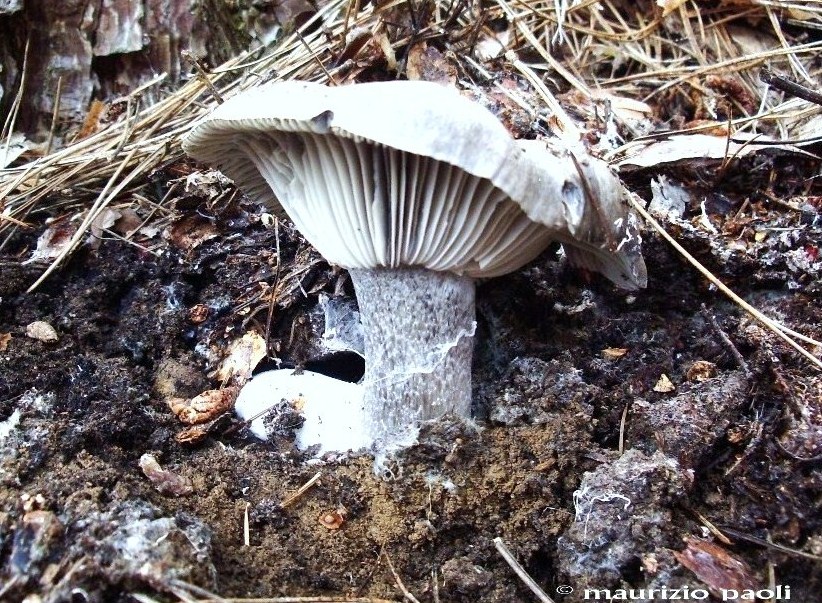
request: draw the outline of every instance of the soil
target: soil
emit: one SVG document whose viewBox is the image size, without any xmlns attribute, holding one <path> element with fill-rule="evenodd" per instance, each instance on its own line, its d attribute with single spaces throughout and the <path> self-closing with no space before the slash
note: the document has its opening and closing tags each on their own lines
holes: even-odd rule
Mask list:
<svg viewBox="0 0 822 603">
<path fill-rule="evenodd" d="M 649 287 L 639 293 L 620 293 L 599 277 L 573 271 L 553 248 L 521 271 L 480 284 L 474 370 L 476 420 L 471 425 L 449 418 L 424 426 L 418 443 L 400 454 L 378 475 L 370 455 L 311 461 L 295 449 L 288 430 L 267 442 L 258 441 L 230 412 L 214 423 L 199 442 L 178 442 L 183 426 L 166 404 L 170 397 L 191 397 L 220 385 L 212 374 L 227 345 L 251 329 L 268 338 L 269 352 L 284 365 L 323 368 L 355 380 L 362 369 L 350 355 L 318 359 L 312 315 L 321 294 L 354 297 L 347 274 L 326 264 L 283 219 L 273 225 L 256 206 L 233 203 L 218 212 L 191 198 L 180 203 L 157 254 L 113 238 L 85 247 L 33 293 L 25 293 L 44 265 L 23 263 L 40 233 L 19 234 L 0 256 L 0 598 L 4 601 L 134 601 L 130 594 L 143 593 L 158 601 L 177 601 L 198 587 L 228 597 L 360 597 L 401 601 L 404 588 L 421 602 L 506 602 L 536 600 L 495 548 L 498 536 L 540 586 L 557 602 L 586 601 L 585 589 L 688 589 L 719 596 L 721 589 L 789 586 L 791 601 L 822 602 L 822 472 L 822 374 L 712 288 L 651 230 L 644 235 Z M 817 254 L 822 220 L 765 204 L 752 209 L 765 229 L 710 234 L 698 227 L 699 208 L 669 228 L 716 274 L 760 309 L 811 337 L 822 338 L 822 303 Z M 725 196 L 727 206 L 708 206 L 709 215 L 730 225 L 743 200 Z M 57 341 L 41 341 L 25 334 L 34 321 L 45 321 L 57 331 Z M 152 482 L 140 468 L 144 454 L 151 454 L 167 474 Z M 320 480 L 289 506 L 280 505 L 319 472 Z M 633 600 L 662 600 L 646 593 Z M 729 245 L 742 239 L 747 251 Z M 799 250 L 811 260 L 795 262 Z"/>
</svg>

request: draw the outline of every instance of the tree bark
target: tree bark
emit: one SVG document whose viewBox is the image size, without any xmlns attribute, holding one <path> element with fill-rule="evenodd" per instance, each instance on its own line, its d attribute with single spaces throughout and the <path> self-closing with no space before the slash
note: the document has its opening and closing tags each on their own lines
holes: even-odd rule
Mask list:
<svg viewBox="0 0 822 603">
<path fill-rule="evenodd" d="M 160 73 L 168 73 L 167 83 L 175 85 L 185 76 L 187 67 L 181 63 L 180 52 L 187 49 L 210 65 L 217 65 L 252 45 L 255 37 L 270 36 L 276 3 L 247 0 L 228 2 L 217 0 L 71 0 L 0 0 L 0 110 L 4 121 L 22 84 L 21 106 L 14 130 L 26 133 L 30 138 L 43 139 L 50 128 L 58 83 L 61 79 L 61 91 L 58 114 L 61 124 L 82 122 L 93 98 L 105 99 L 123 95 Z"/>
</svg>

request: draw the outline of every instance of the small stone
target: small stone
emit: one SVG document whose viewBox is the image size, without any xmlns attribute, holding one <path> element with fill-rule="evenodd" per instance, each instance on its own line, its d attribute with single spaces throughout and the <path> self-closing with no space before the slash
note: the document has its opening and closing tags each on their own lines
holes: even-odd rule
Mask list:
<svg viewBox="0 0 822 603">
<path fill-rule="evenodd" d="M 55 329 L 48 323 L 44 321 L 36 321 L 26 325 L 26 335 L 30 338 L 45 342 L 56 342 L 58 339 L 58 335 Z"/>
</svg>

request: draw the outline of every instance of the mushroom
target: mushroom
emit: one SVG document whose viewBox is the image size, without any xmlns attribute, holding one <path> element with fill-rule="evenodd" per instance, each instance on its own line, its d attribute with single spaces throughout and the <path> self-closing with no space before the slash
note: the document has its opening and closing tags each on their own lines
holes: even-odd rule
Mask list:
<svg viewBox="0 0 822 603">
<path fill-rule="evenodd" d="M 449 413 L 470 417 L 475 280 L 506 274 L 531 261 L 554 240 L 563 243 L 569 262 L 600 272 L 620 286 L 633 290 L 646 284 L 635 226 L 621 195 L 627 194 L 608 167 L 581 151 L 576 154 L 535 141 L 516 142 L 493 114 L 454 89 L 423 81 L 395 81 L 328 87 L 314 83 L 290 81 L 268 84 L 234 96 L 201 121 L 183 141 L 183 150 L 199 161 L 216 165 L 252 198 L 272 208 L 282 207 L 306 239 L 330 262 L 349 269 L 357 296 L 365 338 L 364 404 L 370 435 L 384 446 L 403 437 L 414 424 Z"/>
</svg>

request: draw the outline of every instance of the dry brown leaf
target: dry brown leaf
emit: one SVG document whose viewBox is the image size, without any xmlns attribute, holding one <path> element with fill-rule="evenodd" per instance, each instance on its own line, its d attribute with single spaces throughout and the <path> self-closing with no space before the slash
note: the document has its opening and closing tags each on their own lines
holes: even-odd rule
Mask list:
<svg viewBox="0 0 822 603">
<path fill-rule="evenodd" d="M 8 345 L 12 338 L 11 333 L 0 333 L 0 352 L 6 351 Z"/>
<path fill-rule="evenodd" d="M 91 103 L 88 111 L 79 132 L 76 137 L 77 140 L 84 139 L 98 131 L 103 114 L 106 108 L 106 104 L 100 100 L 94 99 Z"/>
<path fill-rule="evenodd" d="M 700 382 L 705 381 L 715 376 L 717 371 L 717 368 L 715 364 L 711 362 L 703 360 L 697 360 L 689 368 L 686 374 L 686 380 Z"/>
<path fill-rule="evenodd" d="M 50 261 L 58 257 L 69 247 L 71 240 L 77 229 L 77 225 L 66 216 L 52 220 L 46 229 L 40 236 L 37 241 L 36 249 L 26 263 L 38 261 Z"/>
<path fill-rule="evenodd" d="M 613 348 L 609 347 L 602 350 L 601 355 L 607 360 L 615 360 L 620 358 L 624 356 L 628 352 L 628 348 Z"/>
<path fill-rule="evenodd" d="M 657 382 L 653 388 L 653 391 L 661 393 L 669 393 L 674 391 L 675 387 L 667 375 L 663 373 L 660 377 Z"/>
<path fill-rule="evenodd" d="M 680 552 L 673 552 L 678 562 L 690 570 L 715 593 L 733 590 L 737 592 L 755 590 L 757 585 L 750 568 L 746 564 L 718 545 L 690 536 L 686 541 L 686 549 Z"/>
<path fill-rule="evenodd" d="M 239 339 L 234 341 L 229 348 L 226 357 L 222 362 L 216 372 L 215 378 L 222 383 L 232 378 L 238 383 L 243 383 L 250 378 L 255 367 L 266 355 L 266 343 L 264 338 L 254 331 L 249 331 Z"/>
<path fill-rule="evenodd" d="M 122 214 L 117 208 L 106 207 L 99 212 L 90 224 L 90 236 L 88 241 L 92 249 L 96 249 L 100 244 L 105 230 L 109 229 L 121 218 Z"/>
<path fill-rule="evenodd" d="M 166 233 L 166 237 L 172 245 L 184 251 L 189 252 L 206 241 L 217 237 L 219 233 L 213 223 L 195 214 L 190 214 L 175 222 Z"/>
<path fill-rule="evenodd" d="M 408 79 L 429 81 L 451 86 L 456 86 L 457 72 L 455 67 L 440 51 L 424 42 L 420 42 L 411 47 L 408 53 L 406 67 Z"/>
<path fill-rule="evenodd" d="M 189 321 L 195 324 L 199 324 L 205 321 L 208 317 L 210 313 L 210 310 L 208 306 L 204 304 L 197 304 L 190 308 L 188 313 Z"/>
<path fill-rule="evenodd" d="M 205 423 L 232 409 L 240 389 L 232 386 L 217 390 L 208 390 L 189 400 L 182 398 L 171 398 L 166 403 L 182 423 L 189 425 Z"/>
</svg>

